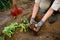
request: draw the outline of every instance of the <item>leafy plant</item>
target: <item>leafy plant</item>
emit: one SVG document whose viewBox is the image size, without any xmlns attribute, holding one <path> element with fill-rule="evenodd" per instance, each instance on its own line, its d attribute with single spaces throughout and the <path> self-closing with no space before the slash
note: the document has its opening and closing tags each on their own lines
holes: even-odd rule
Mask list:
<svg viewBox="0 0 60 40">
<path fill-rule="evenodd" d="M 20 32 L 27 32 L 28 31 L 29 23 L 27 18 L 25 17 L 21 19 L 21 23 L 19 24 L 16 22 L 12 23 L 8 26 L 3 29 L 3 33 L 8 36 L 10 37 L 15 33 L 13 32 L 17 29 L 16 28 L 20 27 Z"/>
<path fill-rule="evenodd" d="M 11 23 L 10 28 L 11 31 L 16 31 L 14 30 L 18 27 L 18 23 Z"/>
<path fill-rule="evenodd" d="M 27 24 L 28 23 L 28 19 L 24 16 L 21 20 L 21 23 Z"/>
<path fill-rule="evenodd" d="M 21 19 L 21 23 L 19 24 L 20 30 L 20 32 L 27 32 L 28 30 L 29 22 L 28 24 L 28 19 L 25 17 Z"/>
<path fill-rule="evenodd" d="M 6 10 L 12 8 L 12 1 L 10 0 L 0 0 L 0 12 L 2 10 Z"/>
<path fill-rule="evenodd" d="M 27 32 L 28 30 L 28 26 L 30 25 L 21 23 L 19 26 L 20 26 L 20 32 Z"/>
<path fill-rule="evenodd" d="M 14 32 L 17 27 L 18 27 L 18 23 L 14 22 L 16 23 L 10 23 L 12 24 L 4 28 L 3 33 L 10 37 L 11 37 L 11 36 Z"/>
<path fill-rule="evenodd" d="M 0 37 L 0 40 L 6 40 L 2 37 Z"/>
<path fill-rule="evenodd" d="M 14 33 L 10 30 L 10 27 L 5 27 L 3 31 L 3 33 L 10 37 L 12 37 L 10 36 Z"/>
</svg>

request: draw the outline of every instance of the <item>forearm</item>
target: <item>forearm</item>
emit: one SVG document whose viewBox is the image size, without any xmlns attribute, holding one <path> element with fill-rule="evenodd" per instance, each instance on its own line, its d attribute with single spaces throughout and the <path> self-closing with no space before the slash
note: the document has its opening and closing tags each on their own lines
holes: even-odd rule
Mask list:
<svg viewBox="0 0 60 40">
<path fill-rule="evenodd" d="M 31 18 L 35 18 L 35 17 L 37 13 L 39 8 L 39 4 L 37 3 L 36 3 L 34 5 L 32 16 Z"/>
<path fill-rule="evenodd" d="M 50 8 L 42 19 L 43 23 L 44 22 L 53 14 L 54 10 L 51 8 Z"/>
</svg>

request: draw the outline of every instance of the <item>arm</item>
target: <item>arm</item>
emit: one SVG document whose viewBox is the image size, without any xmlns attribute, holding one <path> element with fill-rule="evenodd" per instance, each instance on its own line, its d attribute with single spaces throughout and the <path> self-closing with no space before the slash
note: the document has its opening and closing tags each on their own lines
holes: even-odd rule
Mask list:
<svg viewBox="0 0 60 40">
<path fill-rule="evenodd" d="M 60 3 L 60 0 L 55 0 L 50 8 L 47 12 L 46 14 L 42 19 L 43 23 L 44 22 L 53 14 L 54 10 L 57 11 L 58 10 L 60 6 L 59 7 Z"/>
<path fill-rule="evenodd" d="M 54 10 L 57 11 L 58 10 L 60 6 L 59 7 L 60 4 L 60 2 L 59 2 L 60 0 L 59 1 L 57 0 L 55 0 L 55 1 L 51 7 L 49 9 L 45 15 L 41 20 L 41 21 L 38 22 L 38 24 L 34 24 L 36 25 L 34 26 L 38 28 L 34 28 L 34 31 L 38 32 L 43 25 L 46 20 L 53 14 Z M 58 2 L 59 4 L 57 4 Z"/>
<path fill-rule="evenodd" d="M 36 15 L 38 11 L 39 7 L 39 3 L 35 3 L 34 6 L 32 16 L 31 18 L 35 18 Z"/>
<path fill-rule="evenodd" d="M 44 22 L 53 14 L 54 10 L 51 8 L 50 8 L 42 19 L 43 23 Z"/>
<path fill-rule="evenodd" d="M 31 24 L 36 21 L 33 19 L 35 18 L 39 8 L 39 3 L 35 3 L 34 6 L 32 16 L 30 20 L 30 24 Z"/>
<path fill-rule="evenodd" d="M 30 21 L 30 25 L 31 24 L 36 21 L 33 19 L 35 18 L 39 8 L 40 0 L 35 0 L 35 2 L 32 14 Z"/>
</svg>

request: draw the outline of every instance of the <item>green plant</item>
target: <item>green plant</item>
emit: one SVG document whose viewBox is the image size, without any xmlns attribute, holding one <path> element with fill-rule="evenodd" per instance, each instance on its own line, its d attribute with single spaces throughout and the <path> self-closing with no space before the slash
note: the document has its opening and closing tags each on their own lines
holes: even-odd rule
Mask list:
<svg viewBox="0 0 60 40">
<path fill-rule="evenodd" d="M 14 22 L 16 23 L 10 23 L 12 24 L 4 28 L 3 33 L 10 37 L 11 37 L 11 36 L 14 32 L 17 27 L 18 27 L 18 23 Z"/>
<path fill-rule="evenodd" d="M 20 26 L 20 32 L 27 32 L 28 30 L 28 28 L 29 24 L 24 24 L 22 23 L 18 26 Z"/>
<path fill-rule="evenodd" d="M 16 28 L 20 27 L 20 32 L 27 32 L 28 31 L 29 23 L 27 18 L 25 17 L 21 19 L 21 23 L 19 24 L 16 22 L 12 23 L 8 26 L 3 29 L 3 33 L 8 36 L 10 37 L 15 33 L 13 32 L 17 29 Z"/>
<path fill-rule="evenodd" d="M 12 1 L 10 0 L 0 0 L 0 12 L 2 10 L 6 10 L 12 8 Z"/>
<path fill-rule="evenodd" d="M 10 28 L 11 31 L 16 31 L 14 30 L 18 27 L 18 23 L 14 22 L 16 23 L 11 23 Z"/>
<path fill-rule="evenodd" d="M 4 37 L 0 37 L 0 40 L 5 40 Z"/>
<path fill-rule="evenodd" d="M 24 17 L 21 19 L 21 23 L 19 24 L 20 30 L 20 32 L 27 32 L 28 30 L 29 25 L 28 20 L 26 17 Z"/>
<path fill-rule="evenodd" d="M 10 27 L 5 27 L 3 31 L 3 33 L 10 37 L 12 37 L 10 36 L 14 33 L 10 30 Z"/>
<path fill-rule="evenodd" d="M 21 23 L 27 24 L 28 23 L 28 19 L 24 16 L 21 20 Z"/>
</svg>

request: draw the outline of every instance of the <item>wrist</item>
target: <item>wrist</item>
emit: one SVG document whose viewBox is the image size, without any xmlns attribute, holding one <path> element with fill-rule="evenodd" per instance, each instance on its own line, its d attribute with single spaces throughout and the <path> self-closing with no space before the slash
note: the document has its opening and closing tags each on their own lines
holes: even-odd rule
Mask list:
<svg viewBox="0 0 60 40">
<path fill-rule="evenodd" d="M 44 23 L 45 22 L 42 21 L 38 22 L 38 26 L 42 26 Z"/>
<path fill-rule="evenodd" d="M 34 21 L 34 18 L 30 18 L 33 19 Z"/>
<path fill-rule="evenodd" d="M 35 22 L 34 18 L 32 18 L 30 19 L 30 23 L 31 25 L 34 21 Z"/>
<path fill-rule="evenodd" d="M 31 18 L 31 21 L 34 21 L 34 18 Z"/>
</svg>

